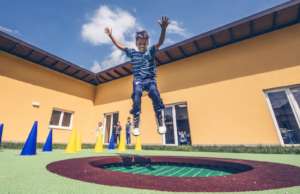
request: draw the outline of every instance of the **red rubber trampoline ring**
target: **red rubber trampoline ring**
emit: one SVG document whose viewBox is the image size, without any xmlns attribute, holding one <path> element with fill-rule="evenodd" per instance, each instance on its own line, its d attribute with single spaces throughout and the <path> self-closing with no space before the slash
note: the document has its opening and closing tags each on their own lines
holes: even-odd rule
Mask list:
<svg viewBox="0 0 300 194">
<path fill-rule="evenodd" d="M 47 169 L 52 172 L 59 175 L 70 178 L 87 182 L 105 185 L 154 190 L 178 192 L 230 192 L 253 191 L 273 189 L 296 186 L 300 186 L 300 168 L 295 166 L 284 164 L 246 160 L 229 159 L 194 157 L 155 156 L 146 156 L 142 157 L 132 156 L 130 157 L 136 157 L 152 163 L 166 162 L 173 163 L 184 163 L 200 165 L 207 165 L 225 167 L 236 169 L 244 169 L 244 172 L 225 176 L 199 177 L 175 177 L 159 176 L 143 175 L 106 170 L 100 167 L 103 165 L 115 163 L 124 163 L 124 157 L 118 156 L 105 156 L 101 157 L 92 157 L 71 159 L 53 162 L 47 165 Z"/>
</svg>

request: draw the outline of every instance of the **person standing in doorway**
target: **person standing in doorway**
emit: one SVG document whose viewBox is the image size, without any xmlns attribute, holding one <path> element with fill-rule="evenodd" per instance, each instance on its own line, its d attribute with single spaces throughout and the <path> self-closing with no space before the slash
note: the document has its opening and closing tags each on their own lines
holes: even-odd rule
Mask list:
<svg viewBox="0 0 300 194">
<path fill-rule="evenodd" d="M 99 124 L 98 125 L 96 129 L 96 137 L 98 137 L 100 133 L 101 134 L 103 135 L 103 125 L 101 121 L 97 123 Z"/>
<path fill-rule="evenodd" d="M 129 117 L 127 118 L 126 129 L 126 142 L 127 144 L 131 144 L 131 137 L 130 136 L 132 123 L 131 125 L 131 118 Z"/>
<path fill-rule="evenodd" d="M 122 128 L 121 127 L 120 121 L 119 120 L 115 126 L 114 127 L 115 134 L 114 132 L 115 136 L 115 143 L 118 144 L 119 144 L 120 140 L 120 136 Z"/>
</svg>

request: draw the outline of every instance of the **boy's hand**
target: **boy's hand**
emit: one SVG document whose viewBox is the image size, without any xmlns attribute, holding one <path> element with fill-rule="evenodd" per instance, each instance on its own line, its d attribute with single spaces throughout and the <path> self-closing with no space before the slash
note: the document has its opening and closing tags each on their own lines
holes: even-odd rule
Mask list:
<svg viewBox="0 0 300 194">
<path fill-rule="evenodd" d="M 169 23 L 169 18 L 165 16 L 164 16 L 161 18 L 162 19 L 157 22 L 160 24 L 160 25 L 162 29 L 166 29 L 170 22 Z"/>
<path fill-rule="evenodd" d="M 110 28 L 106 27 L 105 30 L 104 30 L 107 35 L 110 36 L 112 35 L 112 28 Z"/>
<path fill-rule="evenodd" d="M 159 40 L 157 44 L 155 45 L 158 50 L 159 48 L 163 43 L 165 39 L 166 30 L 169 24 L 170 24 L 169 19 L 168 17 L 164 16 L 158 21 L 158 22 L 161 27 L 161 32 Z"/>
</svg>

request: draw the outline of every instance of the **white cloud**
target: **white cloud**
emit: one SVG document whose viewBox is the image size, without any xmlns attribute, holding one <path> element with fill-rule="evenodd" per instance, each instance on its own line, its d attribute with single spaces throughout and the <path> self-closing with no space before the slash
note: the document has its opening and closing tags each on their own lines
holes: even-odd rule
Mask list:
<svg viewBox="0 0 300 194">
<path fill-rule="evenodd" d="M 127 59 L 125 55 L 113 45 L 111 41 L 108 37 L 104 32 L 105 27 L 110 27 L 115 38 L 121 42 L 126 46 L 133 48 L 135 47 L 135 40 L 134 36 L 136 31 L 142 29 L 141 25 L 137 23 L 136 18 L 131 14 L 127 11 L 119 8 L 113 9 L 105 5 L 101 5 L 95 12 L 93 16 L 89 19 L 87 23 L 83 24 L 81 32 L 81 35 L 84 40 L 96 46 L 101 45 L 111 45 L 111 54 L 105 58 L 101 63 L 95 61 L 91 69 L 92 71 L 97 72 L 119 64 L 125 62 Z"/>
<path fill-rule="evenodd" d="M 103 69 L 101 65 L 96 61 L 94 61 L 93 65 L 90 69 L 92 72 L 97 73 Z"/>
<path fill-rule="evenodd" d="M 171 21 L 170 22 L 170 23 L 167 29 L 167 32 L 171 34 L 174 34 L 179 35 L 186 38 L 187 37 L 191 34 L 183 27 L 183 24 L 178 22 L 174 20 L 173 20 Z"/>
<path fill-rule="evenodd" d="M 101 64 L 102 70 L 109 68 L 113 66 L 118 65 L 127 61 L 128 61 L 128 59 L 124 53 L 116 47 L 114 46 L 112 46 L 111 49 L 111 54 L 102 61 Z M 130 48 L 135 48 L 135 40 L 133 39 L 129 41 L 125 41 L 125 45 Z"/>
<path fill-rule="evenodd" d="M 105 58 L 102 62 L 103 69 L 106 69 L 111 67 L 122 63 L 126 61 L 126 56 L 122 53 L 123 52 L 117 49 L 113 49 L 113 50 L 110 56 Z"/>
<path fill-rule="evenodd" d="M 126 41 L 130 33 L 134 32 L 139 26 L 136 21 L 136 18 L 128 12 L 119 8 L 113 9 L 105 5 L 101 5 L 96 11 L 95 14 L 91 17 L 87 23 L 82 26 L 81 34 L 83 39 L 95 45 L 107 44 L 111 44 L 111 42 L 107 35 L 104 32 L 105 27 L 109 27 L 112 28 L 112 32 L 114 36 L 117 39 L 121 41 Z"/>
<path fill-rule="evenodd" d="M 12 34 L 19 34 L 19 31 L 14 29 L 12 29 L 2 26 L 0 26 L 0 31 L 1 31 Z"/>
<path fill-rule="evenodd" d="M 125 55 L 122 51 L 115 47 L 111 47 L 111 53 L 109 56 L 105 57 L 103 61 L 100 64 L 98 61 L 94 61 L 92 68 L 91 66 L 91 71 L 97 73 L 104 70 L 114 66 L 125 62 L 129 60 L 127 58 Z"/>
</svg>

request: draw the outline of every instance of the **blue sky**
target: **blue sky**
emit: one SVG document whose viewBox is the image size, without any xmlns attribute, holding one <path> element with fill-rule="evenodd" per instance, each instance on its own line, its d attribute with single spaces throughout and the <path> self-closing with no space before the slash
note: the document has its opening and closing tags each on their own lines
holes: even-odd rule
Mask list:
<svg viewBox="0 0 300 194">
<path fill-rule="evenodd" d="M 108 25 L 113 28 L 113 33 L 123 42 L 130 47 L 134 46 L 133 36 L 135 31 L 141 29 L 146 29 L 150 34 L 152 43 L 156 42 L 159 36 L 160 30 L 157 20 L 163 15 L 168 16 L 172 21 L 170 28 L 167 34 L 166 46 L 226 24 L 244 17 L 285 2 L 287 0 L 150 0 L 84 0 L 54 0 L 50 1 L 30 0 L 1 0 L 0 13 L 0 30 L 7 32 L 40 48 L 72 62 L 83 67 L 96 72 L 109 67 L 116 65 L 127 60 L 125 56 L 112 45 L 103 32 L 103 28 Z"/>
</svg>

